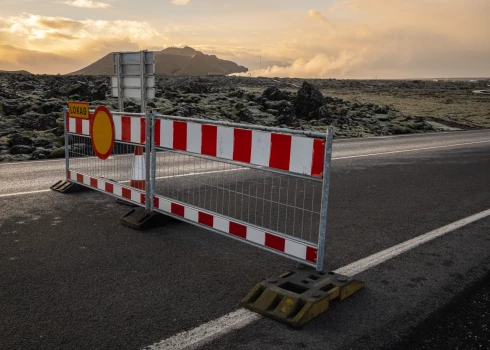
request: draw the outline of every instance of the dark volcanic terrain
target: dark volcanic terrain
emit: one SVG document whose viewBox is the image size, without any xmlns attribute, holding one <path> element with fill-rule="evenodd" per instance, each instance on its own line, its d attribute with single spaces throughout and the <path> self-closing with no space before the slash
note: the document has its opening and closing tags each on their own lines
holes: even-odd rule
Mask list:
<svg viewBox="0 0 490 350">
<path fill-rule="evenodd" d="M 490 96 L 476 93 L 472 91 L 487 88 L 488 81 L 471 82 L 465 81 L 448 82 L 416 81 L 379 81 L 277 79 L 215 76 L 211 77 L 158 77 L 156 98 L 148 103 L 149 108 L 155 108 L 162 114 L 238 122 L 316 131 L 324 131 L 332 125 L 336 137 L 361 137 L 429 132 L 444 130 L 448 127 L 467 128 L 481 128 L 490 127 Z M 9 161 L 63 157 L 63 123 L 61 113 L 66 101 L 77 100 L 90 102 L 91 106 L 104 105 L 113 110 L 117 109 L 117 99 L 110 97 L 109 76 L 63 76 L 33 75 L 0 73 L 0 161 Z M 139 112 L 138 101 L 125 101 L 125 112 Z"/>
</svg>

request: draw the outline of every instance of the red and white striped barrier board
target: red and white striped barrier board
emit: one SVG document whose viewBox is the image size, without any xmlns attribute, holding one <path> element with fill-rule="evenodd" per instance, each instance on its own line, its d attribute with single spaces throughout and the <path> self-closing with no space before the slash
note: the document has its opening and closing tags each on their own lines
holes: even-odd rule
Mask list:
<svg viewBox="0 0 490 350">
<path fill-rule="evenodd" d="M 155 119 L 155 145 L 159 147 L 178 150 L 231 160 L 261 166 L 317 177 L 323 177 L 325 140 L 284 134 L 210 125 L 161 119 Z"/>
<path fill-rule="evenodd" d="M 113 115 L 112 117 L 114 122 L 115 141 L 128 142 L 138 144 L 145 144 L 146 138 L 146 130 L 145 117 Z M 67 127 L 67 132 L 74 134 L 89 136 L 90 120 L 70 117 L 67 116 L 68 120 Z"/>
<path fill-rule="evenodd" d="M 269 233 L 265 230 L 242 223 L 235 222 L 231 219 L 192 207 L 171 201 L 163 197 L 158 196 L 154 196 L 154 209 L 172 215 L 183 218 L 202 227 L 209 227 L 223 234 L 252 243 L 265 249 L 272 250 L 309 263 L 315 266 L 317 259 L 317 246 L 311 245 L 275 234 Z"/>
<path fill-rule="evenodd" d="M 137 190 L 128 186 L 123 185 L 104 179 L 93 177 L 80 173 L 72 171 L 68 171 L 68 180 L 72 181 L 93 189 L 106 193 L 113 195 L 122 199 L 128 200 L 138 205 L 145 206 L 145 192 Z"/>
</svg>

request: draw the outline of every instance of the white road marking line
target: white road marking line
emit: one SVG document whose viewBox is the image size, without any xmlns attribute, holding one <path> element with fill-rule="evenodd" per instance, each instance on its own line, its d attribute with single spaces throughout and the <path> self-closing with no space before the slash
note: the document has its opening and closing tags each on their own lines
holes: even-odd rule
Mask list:
<svg viewBox="0 0 490 350">
<path fill-rule="evenodd" d="M 146 350 L 171 350 L 194 349 L 230 332 L 244 327 L 262 318 L 262 316 L 246 309 L 241 308 L 232 312 L 217 319 L 211 321 L 189 331 L 185 331 L 147 347 L 143 348 Z M 389 260 L 421 245 L 486 217 L 490 216 L 490 209 L 457 221 L 409 240 L 350 264 L 335 270 L 336 273 L 352 276 L 358 274 Z"/>
<path fill-rule="evenodd" d="M 365 258 L 338 269 L 334 272 L 345 275 L 353 276 L 393 258 L 432 240 L 472 223 L 484 218 L 490 216 L 490 209 L 484 211 L 452 223 L 414 238 L 389 248 Z"/>
<path fill-rule="evenodd" d="M 187 349 L 196 347 L 203 344 L 203 340 L 207 340 L 207 342 L 222 334 L 227 333 L 235 329 L 239 329 L 261 318 L 259 315 L 243 308 L 232 312 L 226 315 L 202 325 L 189 331 L 183 332 L 160 342 L 144 348 L 146 350 L 156 350 Z"/>
<path fill-rule="evenodd" d="M 375 153 L 369 154 L 357 155 L 341 157 L 333 157 L 332 160 L 336 160 L 347 159 L 365 157 L 375 156 L 382 155 L 399 153 L 414 152 L 416 151 L 427 150 L 445 148 L 455 147 L 459 146 L 470 145 L 475 144 L 486 143 L 490 142 L 490 140 L 486 140 L 484 141 L 478 141 L 466 143 L 453 144 L 451 145 L 437 146 L 421 148 L 403 150 Z"/>
<path fill-rule="evenodd" d="M 249 168 L 238 168 L 234 169 L 220 170 L 204 172 L 199 172 L 183 174 L 165 176 L 161 177 L 157 177 L 156 179 L 163 179 L 174 178 L 190 176 L 205 174 L 210 174 L 224 172 L 229 172 L 243 170 L 249 170 Z M 50 189 L 46 189 L 44 190 L 38 190 L 26 192 L 22 192 L 6 194 L 0 194 L 0 198 L 5 197 L 17 196 L 22 195 L 26 195 L 38 193 L 48 192 L 52 191 Z M 125 181 L 121 181 L 117 183 L 130 183 L 130 179 Z"/>
<path fill-rule="evenodd" d="M 0 194 L 0 198 L 7 197 L 23 195 L 27 195 L 31 194 L 47 192 L 51 191 L 50 189 L 47 189 L 43 190 L 39 190 L 26 192 L 22 192 L 6 194 Z"/>
</svg>

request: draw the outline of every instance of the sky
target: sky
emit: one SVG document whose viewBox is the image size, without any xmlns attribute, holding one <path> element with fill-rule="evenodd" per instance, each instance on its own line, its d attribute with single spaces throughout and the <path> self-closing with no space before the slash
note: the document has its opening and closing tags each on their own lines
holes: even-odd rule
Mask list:
<svg viewBox="0 0 490 350">
<path fill-rule="evenodd" d="M 265 0 L 26 0 L 0 0 L 0 70 L 27 70 L 34 73 L 63 74 L 77 70 L 114 51 L 162 50 L 167 47 L 190 46 L 207 54 L 212 54 L 248 67 L 252 76 L 316 78 L 356 78 L 363 79 L 471 77 L 490 77 L 490 0 L 484 0 Z"/>
</svg>

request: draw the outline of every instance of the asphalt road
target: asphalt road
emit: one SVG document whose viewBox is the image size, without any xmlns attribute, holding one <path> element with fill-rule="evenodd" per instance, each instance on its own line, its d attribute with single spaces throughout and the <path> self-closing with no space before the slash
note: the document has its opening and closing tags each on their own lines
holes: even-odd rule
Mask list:
<svg viewBox="0 0 490 350">
<path fill-rule="evenodd" d="M 269 276 L 280 273 L 294 265 L 291 261 L 192 226 L 175 222 L 147 233 L 136 232 L 118 224 L 118 217 L 128 210 L 103 193 L 85 192 L 69 195 L 46 192 L 5 196 L 14 193 L 45 190 L 64 175 L 64 161 L 0 164 L 0 349 L 138 349 L 198 326 L 236 310 L 238 303 L 256 283 Z M 490 131 L 469 131 L 437 134 L 335 141 L 327 235 L 326 270 L 333 270 L 432 230 L 490 208 Z M 486 217 L 357 275 L 366 282 L 366 288 L 350 299 L 332 305 L 330 310 L 300 330 L 293 330 L 274 321 L 263 319 L 221 336 L 201 348 L 208 349 L 224 349 L 371 348 L 389 347 L 396 344 L 437 310 L 490 272 L 490 218 Z"/>
</svg>

